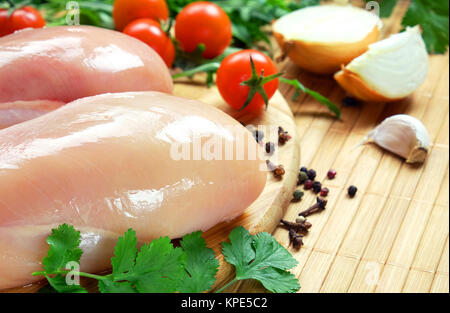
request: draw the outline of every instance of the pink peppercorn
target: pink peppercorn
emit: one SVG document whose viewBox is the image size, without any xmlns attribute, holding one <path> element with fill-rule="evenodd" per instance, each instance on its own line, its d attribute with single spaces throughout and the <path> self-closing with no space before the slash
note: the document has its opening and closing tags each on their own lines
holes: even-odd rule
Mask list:
<svg viewBox="0 0 450 313">
<path fill-rule="evenodd" d="M 327 174 L 327 177 L 330 179 L 334 179 L 337 173 L 335 170 L 331 169 L 330 169 Z"/>
<path fill-rule="evenodd" d="M 313 186 L 313 181 L 308 179 L 308 180 L 305 181 L 304 185 L 304 189 L 307 190 L 311 189 Z"/>
<path fill-rule="evenodd" d="M 328 195 L 329 191 L 329 189 L 325 187 L 323 188 L 322 188 L 320 192 L 320 196 L 325 197 Z"/>
</svg>

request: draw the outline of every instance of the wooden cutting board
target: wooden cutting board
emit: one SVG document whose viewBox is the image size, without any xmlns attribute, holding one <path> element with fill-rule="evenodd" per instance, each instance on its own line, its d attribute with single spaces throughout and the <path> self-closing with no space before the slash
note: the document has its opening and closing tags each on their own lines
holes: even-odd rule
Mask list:
<svg viewBox="0 0 450 313">
<path fill-rule="evenodd" d="M 245 125 L 281 126 L 293 137 L 284 145 L 278 147 L 278 164 L 282 164 L 286 172 L 282 179 L 275 179 L 272 173 L 268 172 L 266 185 L 262 193 L 254 203 L 239 217 L 228 223 L 221 223 L 204 233 L 204 237 L 208 244 L 215 252 L 220 263 L 220 267 L 216 277 L 216 283 L 212 290 L 220 287 L 233 278 L 233 268 L 223 260 L 221 253 L 221 243 L 226 241 L 231 230 L 238 225 L 242 225 L 252 233 L 264 231 L 272 233 L 283 216 L 292 198 L 292 194 L 296 186 L 300 154 L 296 127 L 291 110 L 280 92 L 276 93 L 270 101 L 268 109 L 252 115 L 233 110 L 223 101 L 216 87 L 207 88 L 200 80 L 191 80 L 187 79 L 175 85 L 174 94 L 188 98 L 197 99 L 218 108 L 232 116 Z M 36 292 L 43 286 L 41 282 L 24 287 L 11 289 L 6 292 Z M 86 280 L 86 286 L 89 291 L 95 291 L 95 282 Z M 266 142 L 264 137 L 263 142 Z"/>
</svg>

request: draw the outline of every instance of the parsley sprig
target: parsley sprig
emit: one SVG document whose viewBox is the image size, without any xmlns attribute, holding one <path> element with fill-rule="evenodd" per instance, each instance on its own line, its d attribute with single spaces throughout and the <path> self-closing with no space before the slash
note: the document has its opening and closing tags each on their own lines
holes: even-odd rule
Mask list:
<svg viewBox="0 0 450 313">
<path fill-rule="evenodd" d="M 55 291 L 66 293 L 87 293 L 86 289 L 80 285 L 68 283 L 67 276 L 76 275 L 97 280 L 99 292 L 110 293 L 203 292 L 211 289 L 215 282 L 215 277 L 219 264 L 212 249 L 208 248 L 205 241 L 202 237 L 202 232 L 198 231 L 184 236 L 180 242 L 180 247 L 174 247 L 169 237 L 160 237 L 144 245 L 139 249 L 135 230 L 130 229 L 118 240 L 114 250 L 114 255 L 111 259 L 112 271 L 110 275 L 99 275 L 75 271 L 65 268 L 70 261 L 79 263 L 83 252 L 79 247 L 82 235 L 72 226 L 64 224 L 53 230 L 47 238 L 49 248 L 47 256 L 43 258 L 43 271 L 33 272 L 33 276 L 44 276 Z M 223 243 L 223 252 L 226 261 L 236 266 L 236 278 L 220 290 L 224 290 L 234 282 L 244 279 L 257 279 L 270 291 L 275 292 L 296 292 L 299 288 L 298 280 L 286 270 L 294 267 L 297 263 L 287 250 L 283 247 L 268 233 L 260 233 L 254 236 L 250 235 L 243 227 L 237 227 L 230 234 L 230 243 Z"/>
</svg>

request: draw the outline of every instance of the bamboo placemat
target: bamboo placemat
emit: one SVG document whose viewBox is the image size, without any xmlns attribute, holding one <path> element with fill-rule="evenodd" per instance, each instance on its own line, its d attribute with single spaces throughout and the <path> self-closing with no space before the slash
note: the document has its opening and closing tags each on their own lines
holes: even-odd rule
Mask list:
<svg viewBox="0 0 450 313">
<path fill-rule="evenodd" d="M 448 54 L 430 56 L 430 70 L 426 82 L 410 97 L 400 102 L 387 104 L 366 103 L 356 107 L 342 107 L 342 121 L 334 120 L 323 107 L 307 95 L 289 103 L 295 116 L 301 151 L 301 165 L 317 170 L 318 177 L 330 190 L 327 209 L 323 212 L 307 218 L 314 225 L 304 239 L 305 245 L 297 252 L 290 247 L 286 229 L 279 228 L 273 233 L 278 241 L 292 251 L 299 264 L 292 272 L 299 277 L 302 293 L 315 292 L 449 292 L 449 58 Z M 432 143 L 427 161 L 422 166 L 412 166 L 405 163 L 399 158 L 373 145 L 354 148 L 371 129 L 388 116 L 400 113 L 409 114 L 421 120 L 428 129 Z M 313 75 L 299 69 L 286 59 L 278 67 L 288 77 L 297 78 L 308 87 L 319 91 L 340 104 L 345 94 L 332 79 Z M 402 17 L 409 5 L 409 1 L 399 1 L 391 18 L 384 21 L 384 37 L 399 30 Z M 315 195 L 307 191 L 301 202 L 291 204 L 284 218 L 295 221 L 297 214 L 314 203 Z M 264 292 L 264 288 L 252 280 L 237 286 L 231 290 L 241 292 Z M 295 91 L 289 86 L 283 85 L 279 87 L 286 99 L 290 99 Z M 346 190 L 352 184 L 359 188 L 355 198 L 349 200 Z M 325 175 L 331 167 L 339 172 L 334 180 L 326 180 Z"/>
</svg>

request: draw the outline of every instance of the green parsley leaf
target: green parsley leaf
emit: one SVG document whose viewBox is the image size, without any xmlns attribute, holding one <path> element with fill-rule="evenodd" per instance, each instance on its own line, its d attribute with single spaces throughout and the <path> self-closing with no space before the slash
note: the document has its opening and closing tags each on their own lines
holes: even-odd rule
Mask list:
<svg viewBox="0 0 450 313">
<path fill-rule="evenodd" d="M 114 276 L 125 273 L 129 271 L 134 267 L 137 253 L 138 251 L 137 247 L 137 243 L 136 232 L 130 228 L 124 235 L 123 237 L 119 237 L 115 249 L 115 253 L 111 260 L 113 275 Z"/>
<path fill-rule="evenodd" d="M 98 284 L 98 288 L 101 293 L 135 293 L 137 292 L 130 282 L 113 282 L 113 281 L 109 279 L 104 279 L 106 280 L 100 280 Z"/>
<path fill-rule="evenodd" d="M 198 231 L 184 236 L 180 244 L 186 255 L 186 262 L 185 266 L 186 274 L 181 280 L 178 287 L 178 291 L 194 293 L 202 292 L 210 289 L 213 285 L 215 281 L 215 276 L 219 267 L 219 263 L 215 256 L 214 251 L 206 246 L 206 242 L 202 237 L 202 232 Z"/>
<path fill-rule="evenodd" d="M 74 227 L 66 224 L 62 224 L 56 229 L 52 229 L 52 233 L 47 238 L 47 242 L 50 246 L 47 256 L 43 260 L 44 270 L 48 273 L 54 273 L 65 268 L 66 264 L 71 261 L 79 262 L 83 251 L 78 247 L 80 243 L 80 232 L 75 230 Z"/>
<path fill-rule="evenodd" d="M 402 22 L 402 26 L 414 26 L 418 24 L 422 27 L 423 32 L 422 36 L 426 44 L 429 53 L 445 53 L 449 44 L 449 1 L 443 0 L 413 0 L 410 5 L 406 14 Z"/>
<path fill-rule="evenodd" d="M 114 275 L 114 280 L 119 281 L 123 280 L 131 282 L 136 288 L 138 292 L 167 292 L 175 292 L 179 281 L 185 275 L 184 266 L 185 256 L 181 248 L 174 248 L 168 237 L 162 237 L 152 241 L 148 244 L 143 245 L 137 255 L 135 265 L 126 273 Z"/>
<path fill-rule="evenodd" d="M 69 286 L 66 282 L 66 276 L 60 275 L 62 274 L 57 274 L 57 275 L 53 277 L 49 277 L 47 274 L 46 277 L 49 283 L 57 292 L 62 293 L 87 293 L 87 290 L 81 286 L 76 284 L 70 285 Z"/>
<path fill-rule="evenodd" d="M 236 276 L 235 280 L 251 279 L 255 279 L 261 282 L 265 288 L 272 292 L 296 292 L 300 287 L 297 280 L 294 275 L 286 271 L 295 266 L 297 262 L 284 247 L 279 244 L 269 233 L 260 233 L 255 236 L 250 235 L 248 231 L 242 227 L 237 227 L 231 232 L 229 237 L 230 241 L 222 244 L 222 251 L 226 261 L 234 265 L 236 269 Z"/>
</svg>

